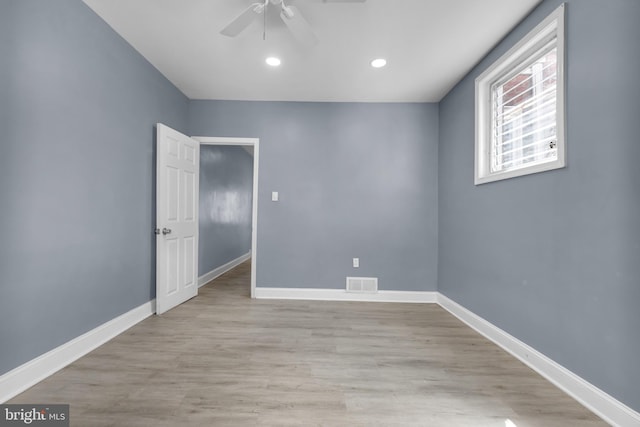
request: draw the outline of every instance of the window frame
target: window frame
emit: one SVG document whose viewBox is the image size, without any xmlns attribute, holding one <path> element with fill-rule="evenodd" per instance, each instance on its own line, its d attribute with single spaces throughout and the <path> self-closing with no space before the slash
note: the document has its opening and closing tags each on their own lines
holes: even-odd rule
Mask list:
<svg viewBox="0 0 640 427">
<path fill-rule="evenodd" d="M 475 79 L 475 185 L 566 167 L 565 81 L 565 4 L 562 4 L 539 24 L 481 74 Z M 544 45 L 556 39 L 557 56 L 556 117 L 557 159 L 512 170 L 491 172 L 492 130 L 492 119 L 493 115 L 492 104 L 492 88 L 497 82 L 504 81 L 508 76 L 513 74 L 523 63 L 532 56 Z"/>
</svg>

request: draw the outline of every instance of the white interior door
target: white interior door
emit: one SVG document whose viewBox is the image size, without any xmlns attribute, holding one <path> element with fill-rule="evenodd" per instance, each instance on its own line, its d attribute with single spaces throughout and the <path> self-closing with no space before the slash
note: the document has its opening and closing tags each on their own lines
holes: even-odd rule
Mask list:
<svg viewBox="0 0 640 427">
<path fill-rule="evenodd" d="M 160 314 L 197 295 L 198 253 L 199 168 L 199 142 L 184 135 L 162 124 L 157 124 L 156 232 L 156 313 Z"/>
</svg>

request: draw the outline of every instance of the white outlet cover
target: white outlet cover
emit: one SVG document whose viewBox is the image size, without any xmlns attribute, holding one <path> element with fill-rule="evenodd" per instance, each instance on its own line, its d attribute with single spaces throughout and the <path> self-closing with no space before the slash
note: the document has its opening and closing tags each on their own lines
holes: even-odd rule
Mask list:
<svg viewBox="0 0 640 427">
<path fill-rule="evenodd" d="M 272 194 L 272 201 L 278 201 L 279 199 L 279 195 L 277 191 L 273 191 Z"/>
<path fill-rule="evenodd" d="M 353 266 L 354 268 L 358 268 L 359 266 L 359 258 L 353 258 Z"/>
</svg>

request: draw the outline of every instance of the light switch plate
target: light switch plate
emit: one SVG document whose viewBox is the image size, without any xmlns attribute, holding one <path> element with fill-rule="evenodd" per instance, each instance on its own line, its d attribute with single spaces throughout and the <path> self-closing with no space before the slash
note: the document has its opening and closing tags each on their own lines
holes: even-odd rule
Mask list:
<svg viewBox="0 0 640 427">
<path fill-rule="evenodd" d="M 359 268 L 359 258 L 353 258 L 353 267 L 355 268 Z"/>
<path fill-rule="evenodd" d="M 277 191 L 273 191 L 272 194 L 272 201 L 278 201 L 279 199 L 279 195 Z"/>
</svg>

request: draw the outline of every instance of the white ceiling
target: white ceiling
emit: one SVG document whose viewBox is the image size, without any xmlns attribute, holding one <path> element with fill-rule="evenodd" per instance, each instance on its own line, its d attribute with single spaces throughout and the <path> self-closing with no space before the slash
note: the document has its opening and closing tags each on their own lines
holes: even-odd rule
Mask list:
<svg viewBox="0 0 640 427">
<path fill-rule="evenodd" d="M 320 41 L 312 48 L 304 47 L 295 40 L 280 19 L 275 6 L 267 15 L 266 41 L 262 39 L 262 20 L 258 20 L 236 38 L 223 37 L 219 31 L 251 4 L 253 0 L 83 0 L 99 15 L 187 96 L 192 99 L 391 102 L 437 102 L 499 41 L 542 0 L 369 0 L 364 3 L 325 3 L 321 0 L 291 0 L 285 3 L 297 6 L 314 30 Z M 377 57 L 385 57 L 389 64 L 383 69 L 373 69 L 368 62 Z M 263 60 L 270 55 L 281 57 L 282 65 L 277 68 L 268 67 Z"/>
</svg>

